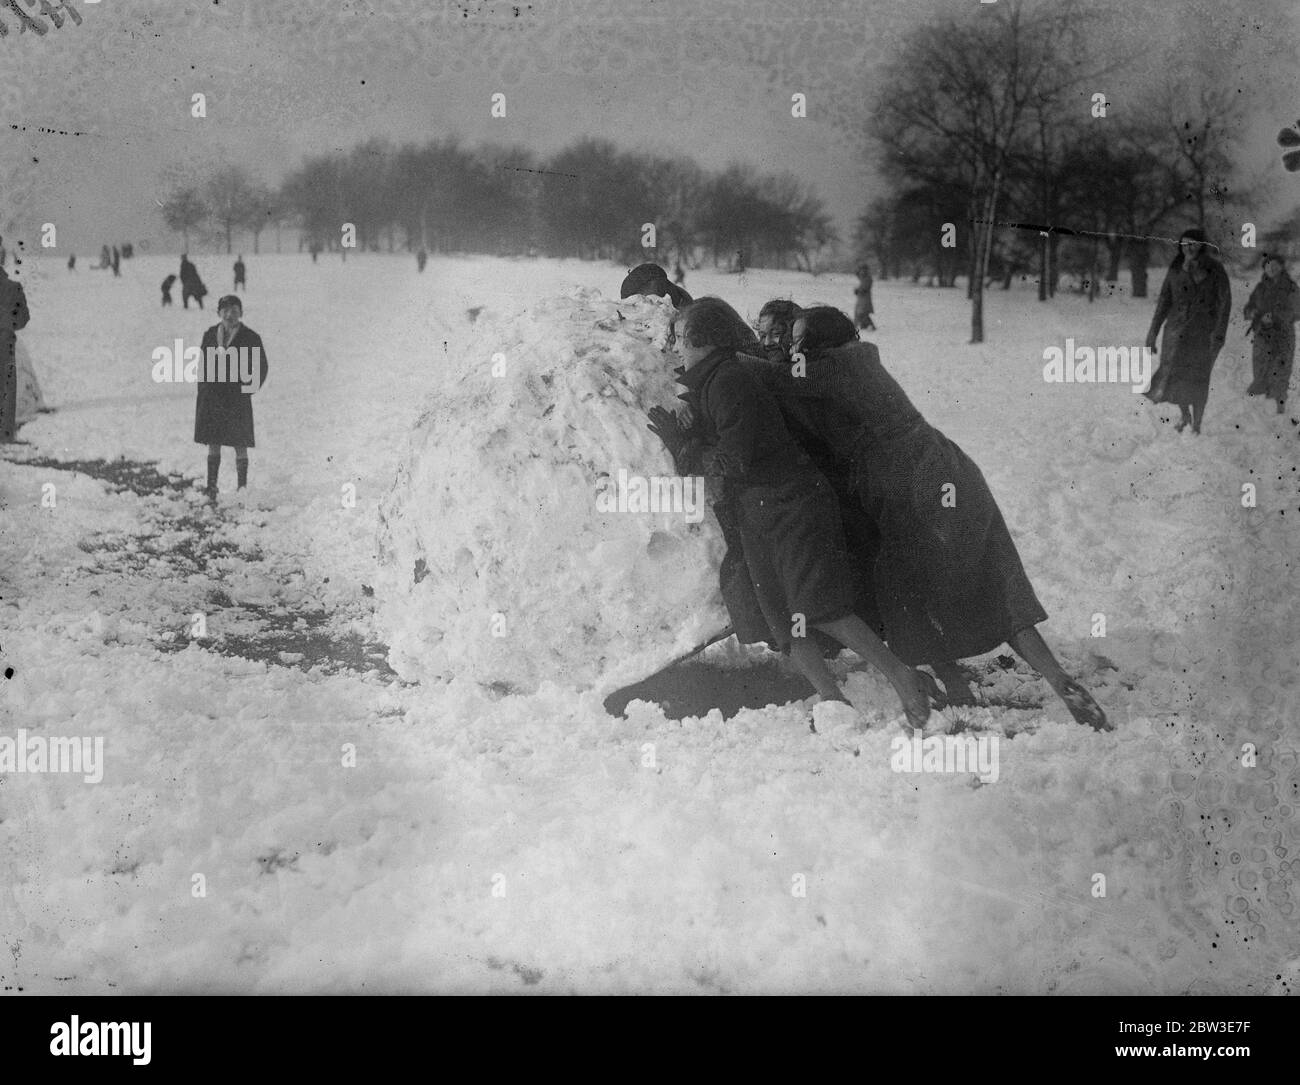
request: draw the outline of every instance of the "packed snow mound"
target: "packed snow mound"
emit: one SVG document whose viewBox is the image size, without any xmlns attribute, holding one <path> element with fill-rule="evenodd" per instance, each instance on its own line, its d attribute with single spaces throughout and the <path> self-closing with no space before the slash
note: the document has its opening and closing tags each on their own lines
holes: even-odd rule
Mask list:
<svg viewBox="0 0 1300 1085">
<path fill-rule="evenodd" d="M 16 420 L 19 425 L 32 421 L 45 406 L 39 382 L 34 369 L 30 354 L 20 337 L 16 342 L 17 388 Z"/>
<path fill-rule="evenodd" d="M 428 397 L 391 491 L 381 503 L 378 546 L 381 570 L 376 596 L 395 671 L 414 680 L 465 678 L 510 691 L 534 692 L 543 681 L 606 691 L 645 677 L 727 624 L 717 585 L 723 541 L 702 489 L 675 479 L 670 456 L 645 424 L 651 405 L 679 406 L 671 356 L 663 351 L 672 309 L 663 299 L 604 300 L 598 292 L 577 290 L 509 316 L 484 310 L 465 332 L 461 371 Z"/>
</svg>

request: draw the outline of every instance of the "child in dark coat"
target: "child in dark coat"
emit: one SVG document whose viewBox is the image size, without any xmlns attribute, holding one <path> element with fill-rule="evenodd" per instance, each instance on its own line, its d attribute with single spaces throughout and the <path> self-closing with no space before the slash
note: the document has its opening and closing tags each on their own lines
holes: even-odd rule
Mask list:
<svg viewBox="0 0 1300 1085">
<path fill-rule="evenodd" d="M 214 503 L 216 499 L 222 446 L 232 446 L 235 451 L 238 483 L 240 490 L 247 485 L 248 463 L 247 449 L 255 446 L 251 393 L 261 388 L 268 374 L 268 364 L 259 334 L 242 323 L 242 303 L 236 295 L 226 295 L 218 301 L 221 322 L 205 331 L 201 345 L 205 365 L 197 389 L 194 441 L 208 446 L 206 496 Z M 230 379 L 229 369 L 223 376 L 209 373 L 207 367 L 208 353 L 220 349 L 244 351 L 257 375 L 247 385 L 238 379 Z"/>
<path fill-rule="evenodd" d="M 789 650 L 794 662 L 823 700 L 846 700 L 807 631 L 818 628 L 847 646 L 882 672 L 898 694 L 911 726 L 922 727 L 929 714 L 928 700 L 915 675 L 853 611 L 852 579 L 835 497 L 828 484 L 788 434 L 777 405 L 736 354 L 751 347 L 752 335 L 732 308 L 720 299 L 707 297 L 690 305 L 674 319 L 674 338 L 686 366 L 679 378 L 696 425 L 689 435 L 667 427 L 655 430 L 666 443 L 680 473 L 706 476 L 711 493 L 719 494 L 734 513 L 748 572 L 772 641 Z"/>
<path fill-rule="evenodd" d="M 176 274 L 169 274 L 163 281 L 161 285 L 162 297 L 161 303 L 164 307 L 172 305 L 173 300 L 170 291 L 177 278 Z"/>
</svg>

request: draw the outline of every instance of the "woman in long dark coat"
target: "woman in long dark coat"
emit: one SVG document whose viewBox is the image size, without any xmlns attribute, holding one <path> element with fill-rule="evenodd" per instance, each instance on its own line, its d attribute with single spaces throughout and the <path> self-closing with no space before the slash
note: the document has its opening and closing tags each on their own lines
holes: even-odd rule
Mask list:
<svg viewBox="0 0 1300 1085">
<path fill-rule="evenodd" d="M 854 580 L 855 612 L 879 635 L 885 635 L 869 571 L 874 565 L 879 542 L 879 531 L 858 500 L 851 471 L 845 463 L 837 459 L 820 434 L 801 428 L 797 418 L 785 417 L 786 425 L 792 436 L 830 485 L 837 498 Z M 787 365 L 791 362 L 793 327 L 803 309 L 790 299 L 771 299 L 760 309 L 757 324 L 759 344 L 767 361 Z M 832 639 L 819 635 L 817 639 L 828 655 L 838 654 L 839 644 Z"/>
<path fill-rule="evenodd" d="M 854 319 L 856 325 L 859 329 L 876 330 L 872 317 L 874 310 L 872 295 L 873 280 L 868 265 L 863 264 L 858 267 L 857 272 L 859 283 L 855 291 L 856 298 Z"/>
<path fill-rule="evenodd" d="M 879 531 L 878 555 L 870 572 L 889 647 L 904 663 L 933 665 L 953 702 L 970 699 L 970 692 L 955 660 L 988 652 L 1006 642 L 1047 680 L 1079 722 L 1109 730 L 1105 714 L 1086 690 L 1066 675 L 1035 627 L 1047 617 L 1026 575 L 1011 536 L 980 469 L 957 445 L 928 423 L 881 364 L 875 345 L 858 342 L 852 320 L 837 310 L 822 306 L 803 312 L 793 330 L 796 355 L 804 357 L 801 371 L 757 360 L 746 364 L 800 430 L 819 434 L 836 458 L 850 468 L 859 503 Z"/>
<path fill-rule="evenodd" d="M 247 449 L 255 446 L 252 394 L 244 388 L 259 389 L 265 381 L 269 367 L 260 336 L 242 322 L 242 304 L 236 295 L 228 295 L 220 299 L 218 306 L 221 322 L 205 330 L 201 346 L 204 363 L 197 388 L 194 441 L 208 446 L 206 494 L 211 502 L 216 500 L 222 445 L 233 447 L 235 451 L 238 489 L 247 485 L 248 461 Z M 246 350 L 250 365 L 260 364 L 256 385 L 230 378 L 230 372 L 209 374 L 206 367 L 210 352 L 220 348 Z"/>
<path fill-rule="evenodd" d="M 674 320 L 674 336 L 686 367 L 677 379 L 684 387 L 695 425 L 690 435 L 659 429 L 680 473 L 706 476 L 710 493 L 720 493 L 734 515 L 752 585 L 772 638 L 789 651 L 794 662 L 824 700 L 845 700 L 816 646 L 805 633 L 818 628 L 859 654 L 883 673 L 900 697 L 909 722 L 916 728 L 925 724 L 930 705 L 914 674 L 853 611 L 852 577 L 835 499 L 830 487 L 787 432 L 779 408 L 737 355 L 752 345 L 752 335 L 734 310 L 719 298 L 704 298 L 691 305 Z"/>
<path fill-rule="evenodd" d="M 1158 333 L 1164 327 L 1160 362 L 1146 395 L 1154 402 L 1171 402 L 1180 406 L 1181 418 L 1174 428 L 1180 433 L 1190 421 L 1194 433 L 1199 435 L 1207 400 L 1212 368 L 1223 345 L 1231 308 L 1231 292 L 1227 274 L 1221 263 L 1210 255 L 1207 234 L 1195 228 L 1184 231 L 1179 242 L 1180 251 L 1165 277 L 1145 345 L 1155 354 Z"/>
<path fill-rule="evenodd" d="M 1300 304 L 1296 285 L 1287 272 L 1282 258 L 1274 253 L 1264 257 L 1264 275 L 1249 297 L 1243 314 L 1253 330 L 1252 366 L 1253 378 L 1248 395 L 1263 395 L 1276 401 L 1278 414 L 1282 414 L 1294 362 L 1295 336 L 1294 322 L 1300 318 Z"/>
<path fill-rule="evenodd" d="M 182 254 L 180 269 L 180 279 L 182 287 L 183 308 L 188 308 L 188 301 L 192 297 L 197 301 L 199 308 L 203 309 L 203 299 L 208 292 L 200 277 L 195 265 L 189 261 L 186 254 Z"/>
</svg>

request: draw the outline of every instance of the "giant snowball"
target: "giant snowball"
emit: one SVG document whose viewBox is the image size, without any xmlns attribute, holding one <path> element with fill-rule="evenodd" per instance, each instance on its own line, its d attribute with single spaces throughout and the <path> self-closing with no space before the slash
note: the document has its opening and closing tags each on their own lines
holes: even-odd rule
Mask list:
<svg viewBox="0 0 1300 1085">
<path fill-rule="evenodd" d="M 604 691 L 639 680 L 724 627 L 728 621 L 717 589 L 722 537 L 702 492 L 679 488 L 668 453 L 646 426 L 645 411 L 653 405 L 679 406 L 671 356 L 662 351 L 672 310 L 663 299 L 604 300 L 597 292 L 576 291 L 507 317 L 486 312 L 468 329 L 459 370 L 427 398 L 392 490 L 380 504 L 378 604 L 393 667 L 404 677 L 425 681 L 464 677 L 505 690 L 532 692 L 544 681 Z M 638 503 L 648 496 L 652 512 Z"/>
</svg>

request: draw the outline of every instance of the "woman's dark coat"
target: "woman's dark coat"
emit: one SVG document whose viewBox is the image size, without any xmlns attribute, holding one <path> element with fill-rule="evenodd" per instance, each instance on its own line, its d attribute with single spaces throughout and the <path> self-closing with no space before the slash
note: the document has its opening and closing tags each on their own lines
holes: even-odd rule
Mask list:
<svg viewBox="0 0 1300 1085">
<path fill-rule="evenodd" d="M 871 318 L 873 311 L 872 291 L 873 281 L 870 275 L 859 276 L 859 284 L 854 292 L 856 297 L 854 319 L 857 327 L 862 328 L 872 323 Z"/>
<path fill-rule="evenodd" d="M 1162 325 L 1164 329 L 1157 370 L 1152 379 L 1152 390 L 1157 389 L 1167 373 L 1168 381 L 1162 401 L 1186 406 L 1203 405 L 1207 396 L 1212 368 L 1224 343 L 1231 307 L 1231 293 L 1227 273 L 1217 260 L 1202 256 L 1200 271 L 1193 271 L 1185 264 L 1170 268 L 1164 280 L 1147 338 L 1148 343 L 1154 343 Z"/>
<path fill-rule="evenodd" d="M 239 380 L 223 382 L 202 380 L 207 375 L 206 364 L 209 348 L 218 348 L 218 324 L 206 330 L 202 340 L 203 361 L 200 365 L 196 404 L 194 442 L 202 444 L 235 447 L 255 447 L 252 394 L 242 391 L 243 386 Z M 262 348 L 261 336 L 242 323 L 230 345 L 234 348 Z M 260 354 L 260 381 L 265 382 L 269 366 L 264 349 Z"/>
<path fill-rule="evenodd" d="M 704 476 L 729 545 L 729 561 L 744 568 L 723 569 L 719 579 L 737 637 L 743 642 L 767 641 L 783 649 L 791 643 L 795 615 L 802 615 L 806 636 L 817 624 L 849 616 L 853 610 L 851 575 L 835 499 L 831 489 L 786 431 L 779 408 L 735 355 L 719 349 L 678 376 L 695 419 L 690 438 L 675 458 L 679 473 Z"/>
<path fill-rule="evenodd" d="M 1285 400 L 1294 362 L 1295 344 L 1294 322 L 1300 318 L 1300 300 L 1295 282 L 1284 271 L 1274 279 L 1264 278 L 1253 290 L 1245 307 L 1244 316 L 1253 328 L 1252 372 L 1253 380 L 1247 392 L 1251 395 L 1262 394 L 1281 403 Z M 1261 320 L 1266 314 L 1272 316 L 1272 323 L 1265 327 Z"/>
<path fill-rule="evenodd" d="M 819 434 L 838 463 L 848 470 L 859 505 L 879 534 L 878 553 L 870 576 L 890 649 L 907 664 L 943 662 L 980 654 L 997 648 L 1015 634 L 1047 617 L 1027 578 L 1014 543 L 981 471 L 954 442 L 928 424 L 882 365 L 876 347 L 866 342 L 807 355 L 803 376 L 796 376 L 789 365 L 753 360 L 745 363 L 775 398 L 795 429 Z"/>
<path fill-rule="evenodd" d="M 200 300 L 209 292 L 202 282 L 196 267 L 192 262 L 183 259 L 181 264 L 180 273 L 183 301 L 190 297 Z"/>
</svg>

